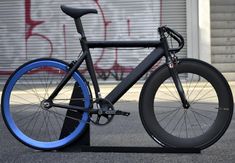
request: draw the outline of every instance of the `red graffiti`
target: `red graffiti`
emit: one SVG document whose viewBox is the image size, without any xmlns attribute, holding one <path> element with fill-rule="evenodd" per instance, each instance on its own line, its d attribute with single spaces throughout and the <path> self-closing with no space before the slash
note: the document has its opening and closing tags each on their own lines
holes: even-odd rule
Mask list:
<svg viewBox="0 0 235 163">
<path fill-rule="evenodd" d="M 44 21 L 40 21 L 32 20 L 31 15 L 31 0 L 25 0 L 25 25 L 26 23 L 25 28 L 25 36 L 26 58 L 27 61 L 28 57 L 28 41 L 30 37 L 35 36 L 39 37 L 47 41 L 48 41 L 48 42 L 50 46 L 50 50 L 49 57 L 51 57 L 53 52 L 53 45 L 49 38 L 43 35 L 38 33 L 34 33 L 33 30 L 35 27 L 43 23 L 44 23 Z"/>
<path fill-rule="evenodd" d="M 94 66 L 98 77 L 104 80 L 108 79 L 111 76 L 117 80 L 122 80 L 125 76 L 123 75 L 130 72 L 135 68 L 128 66 L 123 66 L 120 64 L 118 59 L 119 55 L 118 56 L 119 49 L 115 47 L 115 54 L 113 63 L 110 68 L 104 68 L 100 66 L 102 64 L 100 64 L 103 59 L 107 55 L 107 50 L 103 49 L 102 50 L 98 58 L 94 63 Z M 49 52 L 48 57 L 52 57 L 53 51 L 53 44 L 51 40 L 46 36 L 42 34 L 32 31 L 36 28 L 46 22 L 45 21 L 39 20 L 34 20 L 32 19 L 31 10 L 31 0 L 25 0 L 24 4 L 25 6 L 25 44 L 26 54 L 25 56 L 26 60 L 29 59 L 28 52 L 28 42 L 31 37 L 35 36 L 47 41 L 49 45 Z M 107 18 L 100 2 L 100 0 L 92 0 L 95 4 L 100 13 L 102 18 L 103 30 L 103 40 L 107 40 L 108 32 L 108 28 L 109 28 L 112 21 Z M 64 23 L 63 26 L 63 33 L 64 51 L 64 55 L 65 61 L 67 58 L 67 52 L 66 27 Z M 127 36 L 131 37 L 131 21 L 128 17 L 127 22 Z M 162 24 L 162 0 L 160 0 L 160 24 Z M 0 75 L 9 75 L 13 72 L 11 71 L 0 71 Z M 79 71 L 83 72 L 81 73 L 86 73 L 86 69 L 84 69 Z M 52 72 L 52 70 L 44 69 L 43 70 L 45 71 L 49 70 L 48 71 Z M 155 65 L 158 66 L 160 62 L 159 62 Z M 53 72 L 55 72 L 56 73 L 57 72 L 53 70 Z"/>
<path fill-rule="evenodd" d="M 98 66 L 99 62 L 101 61 L 105 54 L 105 49 L 103 49 L 100 56 L 96 61 L 94 65 L 95 67 L 96 72 L 98 75 L 98 77 L 104 80 L 108 79 L 110 76 L 111 75 L 117 80 L 122 80 L 124 75 L 124 73 L 128 73 L 132 71 L 133 69 L 132 67 L 122 66 L 118 63 L 118 50 L 119 49 L 115 48 L 115 56 L 113 66 L 112 64 L 111 68 L 102 68 Z M 107 39 L 107 35 L 108 25 L 113 22 L 107 20 L 107 19 L 105 16 L 105 14 L 99 2 L 99 0 L 94 0 L 94 1 L 98 8 L 101 14 L 103 20 L 104 32 L 104 39 L 105 41 Z M 130 33 L 129 27 L 128 29 L 128 36 L 130 36 L 129 31 Z M 128 18 L 129 22 L 130 24 L 130 20 Z"/>
</svg>

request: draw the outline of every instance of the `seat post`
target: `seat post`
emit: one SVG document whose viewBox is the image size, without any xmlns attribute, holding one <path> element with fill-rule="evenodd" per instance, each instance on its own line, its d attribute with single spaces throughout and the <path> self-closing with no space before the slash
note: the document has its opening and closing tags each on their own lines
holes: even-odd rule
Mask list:
<svg viewBox="0 0 235 163">
<path fill-rule="evenodd" d="M 82 35 L 81 36 L 83 39 L 85 36 L 85 34 L 82 24 L 80 17 L 75 19 L 74 19 L 77 30 L 78 33 Z"/>
</svg>

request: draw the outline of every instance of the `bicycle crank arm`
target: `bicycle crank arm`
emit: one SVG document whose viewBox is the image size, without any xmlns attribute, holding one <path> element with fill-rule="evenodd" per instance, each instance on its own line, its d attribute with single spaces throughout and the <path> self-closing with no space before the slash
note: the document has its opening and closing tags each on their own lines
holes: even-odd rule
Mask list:
<svg viewBox="0 0 235 163">
<path fill-rule="evenodd" d="M 130 112 L 126 112 L 118 110 L 116 111 L 116 115 L 118 115 L 129 116 L 130 114 Z"/>
<path fill-rule="evenodd" d="M 103 111 L 103 114 L 110 115 L 119 115 L 128 116 L 131 114 L 128 112 L 126 112 L 118 110 L 106 110 L 108 111 Z M 99 114 L 99 113 L 98 112 L 98 114 Z"/>
</svg>

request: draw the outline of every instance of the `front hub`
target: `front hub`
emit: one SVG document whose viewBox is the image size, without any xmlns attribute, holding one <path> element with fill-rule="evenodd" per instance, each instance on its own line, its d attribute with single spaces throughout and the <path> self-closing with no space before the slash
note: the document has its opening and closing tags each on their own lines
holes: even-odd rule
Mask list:
<svg viewBox="0 0 235 163">
<path fill-rule="evenodd" d="M 183 105 L 184 109 L 188 109 L 190 107 L 190 103 L 189 105 L 188 101 L 184 102 Z"/>
</svg>

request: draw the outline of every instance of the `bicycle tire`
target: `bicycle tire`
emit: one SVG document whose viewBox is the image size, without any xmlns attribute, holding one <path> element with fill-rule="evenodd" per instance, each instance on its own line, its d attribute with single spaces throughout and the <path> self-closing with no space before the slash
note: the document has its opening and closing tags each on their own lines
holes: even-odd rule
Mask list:
<svg viewBox="0 0 235 163">
<path fill-rule="evenodd" d="M 190 105 L 189 109 L 183 109 L 181 101 L 172 79 L 167 65 L 165 64 L 154 71 L 146 81 L 142 89 L 139 101 L 139 112 L 143 126 L 151 137 L 162 146 L 180 148 L 195 148 L 204 149 L 210 146 L 220 139 L 225 132 L 231 122 L 233 111 L 233 98 L 231 90 L 227 82 L 221 73 L 213 67 L 205 62 L 194 59 L 180 59 L 178 64 L 175 68 L 178 73 L 184 89 L 186 97 Z"/>
<path fill-rule="evenodd" d="M 77 125 L 71 133 L 64 137 L 60 138 L 61 131 L 63 124 L 65 118 L 71 118 L 66 115 L 66 109 L 63 110 L 53 107 L 47 110 L 43 109 L 39 102 L 49 96 L 67 72 L 69 68 L 69 64 L 61 60 L 49 58 L 43 58 L 41 59 L 37 59 L 26 63 L 21 66 L 14 72 L 12 74 L 7 81 L 3 91 L 1 102 L 2 110 L 2 115 L 5 123 L 11 133 L 17 140 L 30 147 L 41 150 L 52 150 L 64 147 L 72 142 L 82 134 L 89 119 L 88 112 L 84 112 L 81 119 L 72 119 L 78 121 Z M 74 84 L 78 84 L 81 89 L 84 98 L 82 99 L 84 108 L 89 110 L 91 100 L 89 87 L 81 74 L 77 70 L 72 76 L 72 77 L 62 90 L 66 90 L 60 92 L 55 99 L 56 100 L 63 103 L 69 103 Z M 63 98 L 65 99 L 58 99 Z"/>
</svg>

